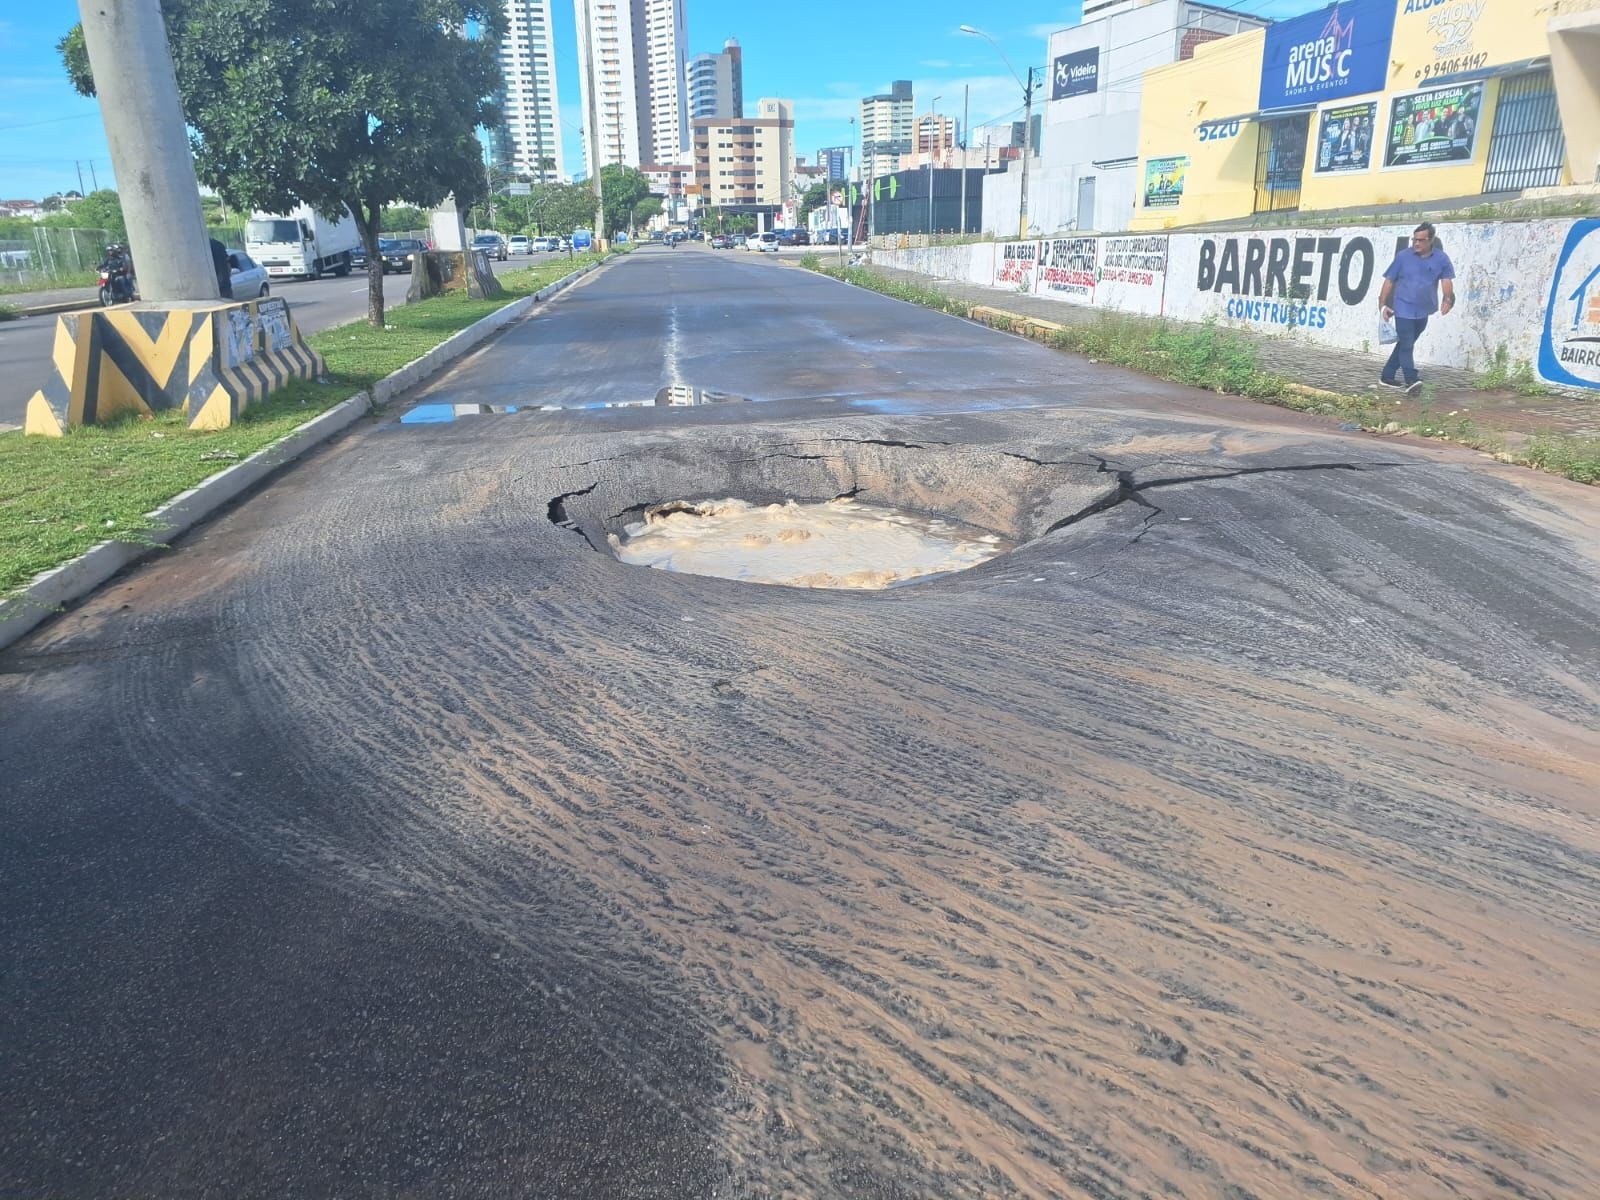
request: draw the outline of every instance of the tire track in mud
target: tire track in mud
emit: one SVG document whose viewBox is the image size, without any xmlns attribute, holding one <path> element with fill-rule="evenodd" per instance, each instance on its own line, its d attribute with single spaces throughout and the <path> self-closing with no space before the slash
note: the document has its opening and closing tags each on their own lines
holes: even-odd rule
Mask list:
<svg viewBox="0 0 1600 1200">
<path fill-rule="evenodd" d="M 1519 628 L 1421 566 L 1381 511 L 1428 490 L 1398 481 L 1377 501 L 1370 482 L 1264 476 L 1163 491 L 1164 517 L 1123 551 L 1142 520 L 1109 513 L 969 575 L 876 597 L 815 595 L 659 576 L 609 563 L 541 520 L 548 476 L 521 458 L 517 477 L 403 470 L 358 482 L 252 542 L 254 586 L 172 598 L 149 630 L 176 620 L 229 635 L 221 663 L 167 720 L 149 721 L 187 655 L 160 648 L 108 699 L 153 788 L 281 863 L 398 907 L 486 931 L 536 988 L 589 987 L 570 999 L 627 1080 L 668 1079 L 674 1038 L 715 1045 L 727 1079 L 714 1141 L 735 1196 L 1284 1196 L 1580 1195 L 1600 1189 L 1600 1153 L 1588 1148 L 1600 1044 L 1594 997 L 1600 874 L 1600 746 L 1573 652 L 1539 642 L 1538 627 L 1583 615 L 1551 598 Z M 232 785 L 226 742 L 194 746 L 181 731 L 223 707 L 277 756 L 279 778 Z M 1425 530 L 1488 572 L 1505 571 L 1517 548 L 1443 512 Z M 1571 594 L 1571 564 L 1523 559 L 1523 575 L 1552 598 Z M 696 1104 L 657 1082 L 656 1105 Z"/>
</svg>

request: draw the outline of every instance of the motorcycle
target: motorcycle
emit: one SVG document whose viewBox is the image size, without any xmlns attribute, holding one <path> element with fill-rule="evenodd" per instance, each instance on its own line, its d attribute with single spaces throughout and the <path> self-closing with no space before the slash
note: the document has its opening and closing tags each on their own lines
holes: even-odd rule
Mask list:
<svg viewBox="0 0 1600 1200">
<path fill-rule="evenodd" d="M 136 281 L 127 257 L 119 253 L 110 253 L 99 266 L 99 299 L 102 306 L 107 306 L 130 302 L 136 298 Z"/>
</svg>

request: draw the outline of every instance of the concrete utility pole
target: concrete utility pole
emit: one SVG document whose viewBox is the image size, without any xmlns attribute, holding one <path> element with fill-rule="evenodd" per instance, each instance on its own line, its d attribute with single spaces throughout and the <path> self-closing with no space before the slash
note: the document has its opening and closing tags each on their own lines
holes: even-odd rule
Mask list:
<svg viewBox="0 0 1600 1200">
<path fill-rule="evenodd" d="M 967 216 L 967 185 L 968 149 L 967 142 L 971 139 L 968 130 L 970 87 L 964 86 L 963 113 L 960 135 L 961 158 L 960 163 L 960 234 L 964 236 L 967 232 L 966 228 Z"/>
<path fill-rule="evenodd" d="M 1031 136 L 1031 112 L 1035 82 L 1034 67 L 1026 67 L 1027 73 L 1027 80 L 1024 86 L 1024 127 L 1023 156 L 1020 186 L 1019 221 L 1019 239 L 1028 238 L 1028 219 L 1027 215 L 1029 163 L 1032 149 Z"/>
<path fill-rule="evenodd" d="M 141 295 L 145 301 L 215 301 L 220 295 L 211 256 L 194 167 L 159 0 L 80 0 L 79 6 L 86 46 L 116 175 Z"/>
<path fill-rule="evenodd" d="M 591 183 L 595 201 L 595 219 L 593 233 L 594 248 L 603 253 L 607 245 L 604 227 L 603 192 L 601 173 L 601 133 L 598 120 L 597 76 L 595 71 L 593 29 L 589 1 L 583 0 L 581 7 L 581 18 L 584 24 L 582 45 L 585 52 L 585 68 L 588 84 L 590 134 L 589 138 Z"/>
</svg>

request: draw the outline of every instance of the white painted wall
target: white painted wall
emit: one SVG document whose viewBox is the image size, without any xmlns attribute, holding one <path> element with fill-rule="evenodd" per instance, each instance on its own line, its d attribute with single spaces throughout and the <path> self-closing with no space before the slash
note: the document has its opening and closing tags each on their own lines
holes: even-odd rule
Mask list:
<svg viewBox="0 0 1600 1200">
<path fill-rule="evenodd" d="M 1413 226 L 1381 225 L 1201 233 L 1077 236 L 873 253 L 881 264 L 1067 303 L 1227 326 L 1341 349 L 1376 352 L 1380 278 Z M 1449 316 L 1435 316 L 1417 349 L 1418 363 L 1483 369 L 1503 346 L 1512 363 L 1528 362 L 1546 382 L 1600 390 L 1600 219 L 1441 223 L 1437 233 L 1455 268 L 1457 305 Z"/>
</svg>

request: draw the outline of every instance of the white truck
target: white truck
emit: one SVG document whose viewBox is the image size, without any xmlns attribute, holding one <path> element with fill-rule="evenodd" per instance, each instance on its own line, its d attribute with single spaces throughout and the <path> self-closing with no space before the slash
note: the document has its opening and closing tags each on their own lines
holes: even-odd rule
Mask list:
<svg viewBox="0 0 1600 1200">
<path fill-rule="evenodd" d="M 288 214 L 253 213 L 245 228 L 245 248 L 248 255 L 263 267 L 272 279 L 315 278 L 327 272 L 342 276 L 350 274 L 353 253 L 361 244 L 354 218 L 346 209 L 340 219 L 331 222 L 309 206 L 301 205 Z"/>
</svg>

